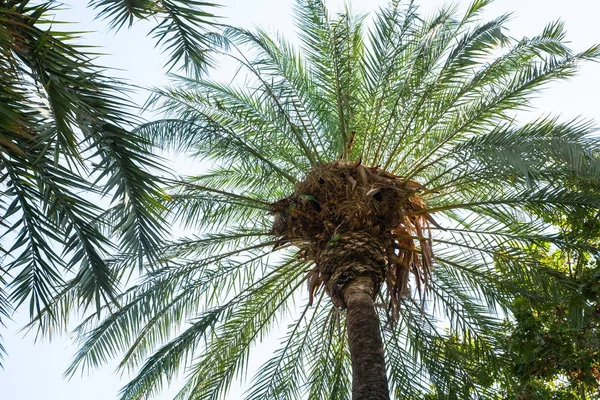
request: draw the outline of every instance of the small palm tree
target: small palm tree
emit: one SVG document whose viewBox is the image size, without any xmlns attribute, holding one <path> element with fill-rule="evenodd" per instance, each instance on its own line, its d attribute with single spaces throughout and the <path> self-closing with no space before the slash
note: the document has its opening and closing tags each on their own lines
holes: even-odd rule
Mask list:
<svg viewBox="0 0 600 400">
<path fill-rule="evenodd" d="M 282 322 L 291 322 L 279 348 L 256 373 L 246 399 L 348 399 L 371 399 L 406 398 L 421 398 L 430 391 L 449 398 L 484 397 L 500 358 L 494 334 L 513 298 L 540 296 L 531 281 L 550 289 L 569 281 L 537 259 L 531 247 L 584 248 L 586 242 L 553 230 L 564 210 L 599 208 L 599 145 L 590 123 L 578 120 L 562 122 L 545 115 L 523 125 L 516 122 L 515 112 L 529 108 L 529 101 L 547 82 L 572 76 L 579 62 L 600 57 L 599 46 L 576 54 L 565 46 L 563 26 L 554 22 L 533 38 L 514 41 L 503 33 L 507 15 L 482 24 L 476 19 L 488 0 L 476 0 L 460 18 L 446 8 L 430 19 L 423 19 L 412 2 L 402 7 L 397 0 L 378 13 L 365 40 L 362 18 L 347 12 L 332 20 L 320 0 L 299 0 L 296 12 L 302 46 L 300 52 L 281 38 L 273 39 L 262 31 L 229 30 L 233 58 L 248 75 L 242 87 L 203 80 L 188 80 L 173 88 L 159 91 L 154 100 L 168 117 L 142 126 L 139 131 L 162 146 L 186 152 L 213 165 L 210 171 L 175 181 L 166 206 L 172 219 L 201 234 L 172 241 L 162 248 L 163 267 L 148 275 L 119 300 L 124 306 L 101 321 L 87 320 L 79 328 L 83 345 L 70 370 L 98 365 L 124 351 L 120 369 L 140 371 L 122 390 L 122 399 L 140 399 L 155 393 L 183 367 L 188 378 L 177 398 L 222 399 L 234 379 L 246 373 L 252 346 Z"/>
<path fill-rule="evenodd" d="M 0 0 L 0 229 L 2 265 L 0 271 L 0 322 L 22 303 L 28 302 L 31 316 L 38 315 L 42 330 L 47 332 L 66 323 L 62 317 L 78 303 L 85 308 L 91 304 L 114 303 L 118 294 L 119 280 L 132 260 L 153 259 L 164 230 L 161 224 L 159 196 L 163 193 L 150 171 L 161 168 L 142 137 L 131 131 L 132 126 L 140 123 L 135 105 L 124 94 L 126 87 L 105 75 L 105 68 L 93 64 L 96 54 L 77 44 L 77 34 L 56 29 L 61 23 L 53 19 L 58 5 L 53 1 L 32 3 L 28 0 Z M 190 70 L 201 71 L 209 60 L 206 47 L 214 36 L 189 26 L 195 24 L 205 28 L 214 23 L 206 11 L 210 4 L 203 3 L 200 11 L 197 2 L 164 0 L 136 2 L 134 9 L 131 1 L 91 1 L 103 16 L 116 18 L 112 23 L 117 27 L 127 20 L 155 15 L 160 23 L 154 31 L 157 42 L 166 42 L 170 65 L 182 65 Z M 116 242 L 127 256 L 122 260 L 106 260 L 114 252 Z M 100 197 L 107 197 L 102 208 Z"/>
</svg>

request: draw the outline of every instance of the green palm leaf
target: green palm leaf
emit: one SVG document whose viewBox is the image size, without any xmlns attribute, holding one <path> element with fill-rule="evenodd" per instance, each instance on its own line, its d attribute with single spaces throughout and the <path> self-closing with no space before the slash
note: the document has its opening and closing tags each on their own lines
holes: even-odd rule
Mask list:
<svg viewBox="0 0 600 400">
<path fill-rule="evenodd" d="M 201 74 L 205 72 L 207 66 L 214 61 L 210 53 L 214 45 L 222 45 L 222 38 L 217 34 L 208 30 L 217 26 L 216 17 L 210 10 L 217 8 L 218 4 L 209 2 L 192 0 L 90 0 L 89 5 L 98 11 L 99 17 L 109 20 L 111 28 L 118 30 L 127 24 L 130 28 L 137 20 L 154 20 L 158 23 L 152 29 L 150 33 L 156 41 L 157 46 L 161 45 L 169 55 L 167 66 L 169 70 L 182 65 L 185 70 L 197 74 Z"/>
<path fill-rule="evenodd" d="M 142 138 L 131 131 L 131 126 L 140 122 L 133 114 L 134 107 L 123 95 L 124 89 L 107 77 L 92 63 L 93 53 L 75 44 L 76 34 L 55 29 L 59 24 L 49 18 L 57 6 L 52 1 L 33 5 L 28 1 L 0 2 L 0 80 L 0 153 L 2 225 L 1 237 L 13 245 L 3 249 L 3 269 L 6 273 L 7 295 L 14 308 L 28 301 L 30 312 L 47 332 L 65 328 L 67 311 L 80 305 L 85 309 L 93 303 L 98 311 L 104 303 L 116 301 L 119 289 L 118 277 L 124 270 L 118 271 L 106 259 L 115 249 L 115 242 L 141 264 L 143 260 L 156 259 L 155 250 L 165 230 L 160 221 L 162 191 L 149 171 L 160 167 Z"/>
</svg>

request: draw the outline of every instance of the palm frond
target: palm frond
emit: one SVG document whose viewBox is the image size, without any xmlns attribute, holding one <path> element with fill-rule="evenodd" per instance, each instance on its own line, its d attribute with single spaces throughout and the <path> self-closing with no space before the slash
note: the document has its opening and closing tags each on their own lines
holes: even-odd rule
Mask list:
<svg viewBox="0 0 600 400">
<path fill-rule="evenodd" d="M 311 357 L 307 363 L 307 389 L 308 399 L 313 400 L 320 399 L 325 392 L 330 399 L 345 400 L 350 400 L 349 360 L 350 356 L 347 346 L 347 341 L 345 333 L 345 319 L 334 306 L 323 306 L 320 311 L 325 317 L 324 323 L 318 328 L 319 332 L 315 335 L 309 346 L 312 351 Z"/>
<path fill-rule="evenodd" d="M 288 262 L 284 268 L 280 268 L 273 274 L 268 275 L 268 279 L 262 280 L 259 286 L 253 286 L 251 293 L 241 292 L 237 306 L 223 323 L 214 331 L 214 339 L 209 342 L 202 355 L 195 361 L 191 368 L 190 373 L 193 378 L 185 384 L 177 397 L 181 398 L 190 396 L 201 399 L 214 399 L 224 394 L 235 377 L 241 376 L 247 369 L 247 363 L 250 346 L 263 335 L 267 333 L 269 328 L 285 310 L 295 290 L 305 282 L 304 263 Z M 257 296 L 265 301 L 256 302 Z M 234 297 L 233 303 L 237 302 Z"/>
<path fill-rule="evenodd" d="M 62 321 L 63 310 L 51 310 L 51 306 L 64 307 L 66 303 L 56 301 L 64 287 L 74 283 L 84 309 L 92 302 L 98 311 L 103 303 L 114 301 L 119 290 L 116 272 L 105 259 L 114 248 L 103 229 L 107 222 L 100 198 L 103 194 L 127 206 L 115 209 L 112 215 L 118 222 L 117 229 L 121 232 L 125 248 L 137 248 L 137 254 L 151 257 L 165 228 L 154 221 L 160 221 L 160 205 L 156 200 L 162 193 L 148 169 L 159 167 L 138 137 L 130 132 L 130 127 L 139 121 L 133 114 L 134 107 L 124 96 L 124 88 L 107 77 L 101 68 L 93 64 L 94 53 L 85 47 L 76 45 L 77 34 L 55 29 L 59 24 L 49 16 L 57 7 L 53 1 L 33 5 L 26 1 L 0 3 L 0 77 L 2 81 L 0 115 L 0 168 L 2 172 L 2 237 L 13 239 L 13 245 L 7 256 L 6 269 L 12 275 L 8 282 L 11 292 L 10 297 L 16 306 L 29 299 L 30 315 L 41 314 Z M 65 326 L 62 322 L 54 324 L 45 319 L 47 327 Z"/>
<path fill-rule="evenodd" d="M 218 25 L 216 15 L 212 14 L 213 9 L 219 7 L 216 3 L 192 0 L 90 0 L 89 5 L 97 10 L 100 18 L 108 19 L 111 28 L 118 30 L 127 24 L 130 28 L 136 20 L 153 20 L 157 22 L 150 32 L 157 44 L 162 46 L 169 55 L 167 66 L 170 70 L 181 64 L 185 70 L 199 75 L 205 72 L 207 66 L 214 62 L 210 52 L 214 46 L 223 44 L 221 37 L 215 32 L 210 32 L 209 29 L 214 28 Z"/>
<path fill-rule="evenodd" d="M 353 140 L 355 107 L 361 71 L 361 58 L 363 54 L 362 27 L 363 17 L 357 17 L 351 14 L 348 9 L 335 20 L 331 20 L 323 1 L 315 0 L 298 0 L 296 10 L 296 19 L 303 45 L 302 49 L 305 53 L 314 79 L 321 88 L 330 104 L 330 112 L 335 118 L 337 131 L 331 133 L 338 137 L 337 152 L 341 158 L 347 158 L 349 149 Z"/>
<path fill-rule="evenodd" d="M 107 361 L 116 347 L 129 353 L 121 366 L 136 365 L 144 359 L 146 352 L 172 334 L 173 324 L 185 315 L 191 318 L 204 307 L 213 308 L 218 297 L 239 289 L 234 283 L 248 276 L 244 268 L 253 268 L 250 276 L 259 275 L 264 268 L 264 258 L 269 256 L 273 241 L 256 241 L 261 235 L 256 233 L 217 235 L 202 239 L 180 241 L 164 249 L 165 258 L 173 264 L 149 275 L 146 281 L 132 288 L 118 299 L 124 306 L 114 312 L 107 308 L 108 318 L 96 327 L 98 320 L 93 317 L 86 320 L 76 330 L 82 332 L 92 329 L 91 333 L 82 338 L 83 345 L 66 374 L 71 375 L 78 370 L 100 365 Z M 227 260 L 239 254 L 246 254 L 256 252 L 249 260 L 235 262 Z M 190 259 L 189 253 L 196 255 L 199 259 Z M 144 340 L 135 340 L 136 336 L 144 337 Z M 135 333 L 130 330 L 135 327 Z"/>
</svg>

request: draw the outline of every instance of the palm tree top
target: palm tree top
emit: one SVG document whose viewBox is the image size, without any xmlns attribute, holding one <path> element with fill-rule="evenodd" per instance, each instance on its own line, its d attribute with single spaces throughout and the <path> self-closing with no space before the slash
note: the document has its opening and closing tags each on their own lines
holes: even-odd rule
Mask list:
<svg viewBox="0 0 600 400">
<path fill-rule="evenodd" d="M 315 255 L 344 244 L 350 231 L 335 231 L 343 218 L 348 227 L 358 212 L 357 226 L 389 233 L 393 257 L 407 261 L 389 262 L 390 270 L 400 265 L 400 275 L 383 275 L 374 300 L 396 299 L 376 309 L 384 319 L 390 312 L 398 321 L 383 331 L 390 386 L 396 397 L 419 398 L 430 392 L 461 398 L 480 397 L 495 391 L 489 380 L 501 359 L 495 334 L 502 322 L 499 311 L 506 312 L 515 295 L 535 299 L 534 283 L 569 290 L 564 276 L 542 264 L 531 251 L 534 246 L 573 248 L 596 254 L 599 250 L 585 241 L 554 230 L 567 212 L 600 208 L 597 141 L 593 124 L 582 119 L 562 122 L 548 115 L 520 125 L 514 118 L 547 83 L 572 76 L 580 62 L 600 57 L 598 45 L 577 53 L 567 47 L 562 23 L 551 23 L 537 36 L 516 41 L 505 34 L 506 15 L 482 23 L 477 18 L 489 1 L 474 1 L 462 16 L 445 7 L 429 19 L 420 15 L 415 3 L 394 1 L 376 14 L 372 27 L 365 32 L 364 18 L 347 13 L 331 18 L 323 1 L 298 0 L 296 14 L 301 42 L 300 50 L 259 30 L 228 29 L 229 54 L 247 74 L 244 84 L 236 86 L 205 79 L 188 79 L 171 88 L 158 90 L 153 102 L 166 118 L 143 125 L 138 132 L 161 146 L 187 150 L 192 156 L 214 162 L 211 170 L 176 181 L 166 206 L 171 218 L 202 234 L 169 242 L 162 251 L 165 267 L 149 275 L 121 299 L 125 306 L 99 323 L 90 319 L 81 325 L 83 347 L 70 370 L 98 365 L 122 352 L 121 368 L 139 371 L 121 393 L 123 399 L 137 399 L 156 392 L 182 367 L 189 377 L 177 398 L 222 399 L 233 379 L 247 371 L 251 347 L 281 321 L 292 321 L 279 349 L 256 373 L 246 399 L 348 397 L 350 361 L 345 334 L 346 318 L 334 288 L 325 286 L 332 299 L 317 290 L 326 276 Z M 390 205 L 375 224 L 362 217 L 387 198 Z M 429 294 L 422 305 L 413 294 L 426 282 Z M 341 196 L 348 200 L 352 213 L 337 216 Z M 329 174 L 325 191 L 311 185 Z M 331 219 L 314 219 L 325 210 L 333 210 Z M 172 324 L 183 324 L 180 332 L 174 333 Z"/>
<path fill-rule="evenodd" d="M 279 239 L 274 248 L 290 244 L 299 248 L 299 253 L 306 259 L 317 263 L 308 276 L 309 305 L 315 295 L 323 285 L 334 305 L 342 309 L 347 308 L 343 293 L 344 286 L 355 277 L 366 274 L 374 280 L 373 294 L 379 293 L 382 283 L 387 283 L 388 309 L 391 323 L 397 318 L 403 296 L 409 295 L 409 273 L 413 273 L 419 294 L 422 298 L 431 276 L 432 260 L 430 223 L 439 226 L 427 212 L 427 208 L 417 193 L 425 189 L 422 185 L 388 173 L 376 167 L 368 168 L 359 162 L 336 161 L 313 167 L 304 180 L 298 183 L 293 194 L 272 204 L 271 212 L 274 216 L 272 232 Z M 353 264 L 353 268 L 337 269 L 347 264 Z M 339 252 L 346 247 L 351 251 Z M 419 248 L 415 247 L 414 240 L 419 244 Z"/>
</svg>

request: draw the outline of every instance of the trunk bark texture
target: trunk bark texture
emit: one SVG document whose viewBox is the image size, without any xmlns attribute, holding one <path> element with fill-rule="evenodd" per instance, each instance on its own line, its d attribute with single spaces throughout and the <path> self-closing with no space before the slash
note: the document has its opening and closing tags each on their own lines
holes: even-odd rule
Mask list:
<svg viewBox="0 0 600 400">
<path fill-rule="evenodd" d="M 385 242 L 382 244 L 380 239 L 369 232 L 355 231 L 345 234 L 319 254 L 319 265 L 326 282 L 325 287 L 333 302 L 337 307 L 347 309 L 346 321 L 352 365 L 352 400 L 390 400 L 379 319 L 374 307 L 374 299 L 385 277 L 385 267 L 387 263 Z"/>
<path fill-rule="evenodd" d="M 352 400 L 390 400 L 385 363 L 383 345 L 378 316 L 375 310 L 373 301 L 374 283 L 369 276 L 358 276 L 344 288 L 344 296 L 347 309 L 347 327 L 352 366 Z"/>
</svg>

